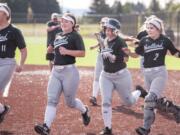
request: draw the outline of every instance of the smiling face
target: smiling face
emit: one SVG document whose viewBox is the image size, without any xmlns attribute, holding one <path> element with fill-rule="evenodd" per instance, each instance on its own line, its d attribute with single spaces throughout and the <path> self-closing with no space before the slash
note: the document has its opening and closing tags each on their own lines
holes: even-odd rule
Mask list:
<svg viewBox="0 0 180 135">
<path fill-rule="evenodd" d="M 161 32 L 160 31 L 159 29 L 152 24 L 148 24 L 146 25 L 147 31 L 147 32 L 150 38 L 151 37 L 153 39 L 155 39 L 159 37 Z"/>
<path fill-rule="evenodd" d="M 73 26 L 74 26 L 72 22 L 63 18 L 61 18 L 61 27 L 64 33 L 65 31 L 65 33 L 68 32 L 73 31 Z"/>
</svg>

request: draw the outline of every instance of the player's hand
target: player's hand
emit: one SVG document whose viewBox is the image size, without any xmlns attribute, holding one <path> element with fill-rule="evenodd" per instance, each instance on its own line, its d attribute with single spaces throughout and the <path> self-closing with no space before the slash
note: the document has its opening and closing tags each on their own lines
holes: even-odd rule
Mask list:
<svg viewBox="0 0 180 135">
<path fill-rule="evenodd" d="M 15 71 L 19 73 L 23 70 L 23 66 L 19 65 L 16 65 L 16 70 Z"/>
<path fill-rule="evenodd" d="M 68 51 L 65 47 L 59 47 L 59 51 L 61 55 L 66 55 Z"/>
<path fill-rule="evenodd" d="M 96 47 L 92 46 L 91 45 L 90 50 L 92 50 Z"/>
<path fill-rule="evenodd" d="M 52 53 L 53 51 L 53 46 L 51 45 L 49 45 L 47 49 L 47 53 Z"/>
<path fill-rule="evenodd" d="M 122 49 L 128 56 L 131 52 L 130 49 L 129 49 L 125 47 L 126 48 L 122 48 Z"/>
</svg>

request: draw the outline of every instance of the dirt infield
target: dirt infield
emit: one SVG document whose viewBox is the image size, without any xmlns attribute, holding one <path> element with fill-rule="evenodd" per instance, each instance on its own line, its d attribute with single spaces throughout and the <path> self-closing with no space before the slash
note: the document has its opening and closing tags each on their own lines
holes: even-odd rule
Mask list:
<svg viewBox="0 0 180 135">
<path fill-rule="evenodd" d="M 7 116 L 3 123 L 0 124 L 0 135 L 36 135 L 33 128 L 35 123 L 43 122 L 44 113 L 46 104 L 46 89 L 49 75 L 48 66 L 26 66 L 24 71 L 20 74 L 15 74 L 10 88 L 10 92 L 8 97 L 3 99 L 1 97 L 1 101 L 11 106 L 11 110 Z M 53 123 L 51 130 L 51 135 L 97 135 L 103 127 L 103 123 L 101 115 L 100 96 L 98 99 L 99 106 L 95 107 L 91 106 L 89 102 L 89 98 L 91 94 L 93 77 L 93 68 L 80 68 L 80 81 L 79 90 L 77 95 L 83 102 L 89 106 L 91 115 L 91 123 L 86 127 L 83 126 L 81 116 L 79 112 L 73 109 L 68 108 L 65 104 L 62 95 L 60 102 L 58 106 L 56 119 Z M 114 91 L 112 107 L 113 105 L 113 118 L 112 123 L 113 131 L 114 135 L 136 135 L 134 129 L 142 124 L 143 118 L 143 114 L 142 109 L 143 101 L 144 100 L 140 99 L 137 104 L 130 108 L 123 106 L 116 93 Z M 152 128 L 151 135 L 180 135 L 180 124 L 177 125 L 172 116 L 157 112 L 156 120 Z M 180 104 L 180 71 L 169 71 L 169 80 L 165 94 L 170 99 L 175 102 Z M 139 70 L 130 70 L 133 78 L 134 84 L 143 84 L 143 80 Z"/>
</svg>

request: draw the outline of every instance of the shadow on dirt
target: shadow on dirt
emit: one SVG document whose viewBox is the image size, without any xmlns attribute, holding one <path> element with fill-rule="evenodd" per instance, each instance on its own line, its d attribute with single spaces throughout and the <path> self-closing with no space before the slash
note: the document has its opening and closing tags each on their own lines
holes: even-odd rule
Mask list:
<svg viewBox="0 0 180 135">
<path fill-rule="evenodd" d="M 13 132 L 5 131 L 0 131 L 0 135 L 14 135 L 14 133 Z"/>
<path fill-rule="evenodd" d="M 165 112 L 162 112 L 159 110 L 156 112 L 161 115 L 162 116 L 164 116 L 162 117 L 168 120 L 175 121 L 175 119 L 173 115 Z"/>
<path fill-rule="evenodd" d="M 114 111 L 122 113 L 129 115 L 131 115 L 132 117 L 132 115 L 136 117 L 138 119 L 143 119 L 143 113 L 138 113 L 133 110 L 122 105 L 123 106 L 117 106 L 111 109 Z"/>
</svg>

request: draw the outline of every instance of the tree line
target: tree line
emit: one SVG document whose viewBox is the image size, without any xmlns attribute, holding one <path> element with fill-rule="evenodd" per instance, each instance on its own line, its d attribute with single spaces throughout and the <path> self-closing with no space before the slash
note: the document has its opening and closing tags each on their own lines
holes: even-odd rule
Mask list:
<svg viewBox="0 0 180 135">
<path fill-rule="evenodd" d="M 126 14 L 143 13 L 153 13 L 162 12 L 171 12 L 180 11 L 180 3 L 175 3 L 174 0 L 169 0 L 169 2 L 164 6 L 166 7 L 162 9 L 158 0 L 151 0 L 151 3 L 149 7 L 144 7 L 146 6 L 142 3 L 138 2 L 136 4 L 128 2 L 123 5 L 122 4 L 120 0 L 115 0 L 112 6 L 109 6 L 106 2 L 106 0 L 93 0 L 93 2 L 91 6 L 90 7 L 90 12 L 89 10 L 88 14 Z"/>
<path fill-rule="evenodd" d="M 166 11 L 170 12 L 179 11 L 180 9 L 180 3 L 174 3 L 174 0 L 169 0 L 164 9 L 161 8 L 158 0 L 151 0 L 151 3 L 149 7 L 145 7 L 145 5 L 144 4 L 139 2 L 135 4 L 133 3 L 128 2 L 123 5 L 122 4 L 120 0 L 115 0 L 112 6 L 108 5 L 106 2 L 106 0 L 93 0 L 92 4 L 90 5 L 89 9 L 90 11 L 86 13 L 91 15 L 96 14 L 118 14 L 137 13 L 146 13 L 151 12 L 149 13 L 156 12 L 162 12 Z M 60 5 L 62 4 L 60 3 L 58 3 L 57 0 L 0 0 L 0 2 L 7 3 L 11 9 L 13 13 L 27 13 L 29 8 L 31 9 L 34 14 L 40 13 L 41 14 L 50 14 L 54 12 L 61 13 L 62 13 Z"/>
</svg>

